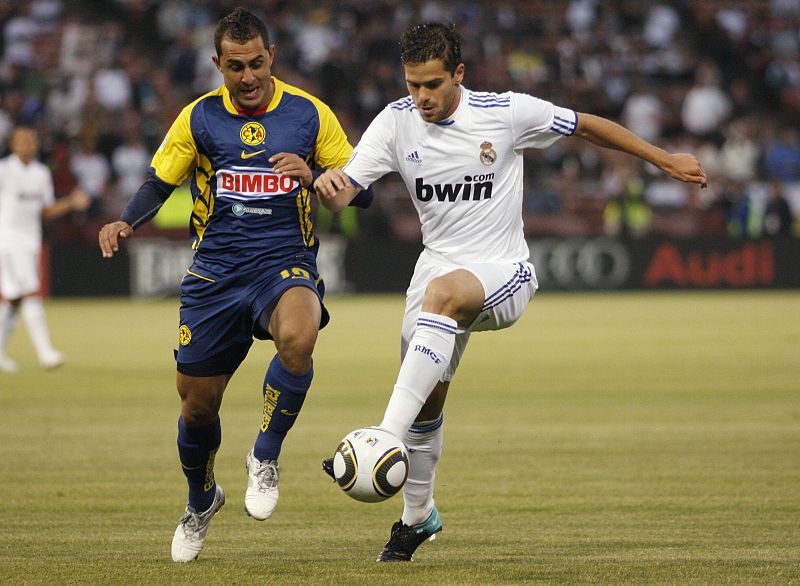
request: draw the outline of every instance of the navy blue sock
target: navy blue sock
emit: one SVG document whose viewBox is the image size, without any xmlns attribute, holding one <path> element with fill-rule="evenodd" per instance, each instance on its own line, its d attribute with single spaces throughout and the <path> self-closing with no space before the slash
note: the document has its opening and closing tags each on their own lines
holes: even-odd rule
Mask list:
<svg viewBox="0 0 800 586">
<path fill-rule="evenodd" d="M 212 504 L 216 490 L 216 483 L 214 477 L 214 459 L 221 442 L 221 428 L 219 416 L 211 425 L 197 428 L 187 428 L 179 416 L 178 425 L 178 452 L 184 474 L 187 478 L 189 489 L 189 495 L 188 504 L 199 512 L 207 510 Z"/>
<path fill-rule="evenodd" d="M 271 362 L 266 374 L 264 382 L 264 407 L 262 424 L 254 446 L 254 456 L 258 461 L 278 459 L 283 441 L 287 433 L 294 424 L 301 409 L 313 377 L 313 367 L 306 373 L 302 375 L 295 375 L 288 371 L 276 354 Z"/>
</svg>

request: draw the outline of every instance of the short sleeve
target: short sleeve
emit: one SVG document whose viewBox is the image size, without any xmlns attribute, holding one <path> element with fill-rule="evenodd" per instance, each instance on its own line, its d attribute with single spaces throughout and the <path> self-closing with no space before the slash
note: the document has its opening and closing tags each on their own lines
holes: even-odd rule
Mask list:
<svg viewBox="0 0 800 586">
<path fill-rule="evenodd" d="M 198 151 L 191 129 L 191 114 L 194 103 L 183 109 L 170 128 L 167 134 L 152 160 L 151 167 L 154 175 L 164 182 L 174 186 L 182 184 L 190 175 L 197 163 Z"/>
<path fill-rule="evenodd" d="M 391 172 L 398 170 L 394 150 L 395 134 L 395 119 L 388 107 L 379 113 L 366 130 L 345 167 L 344 172 L 361 187 L 366 188 L 383 176 Z"/>
<path fill-rule="evenodd" d="M 346 163 L 353 150 L 337 118 L 328 106 L 321 102 L 315 101 L 320 120 L 320 127 L 315 146 L 315 160 L 322 168 L 341 167 Z"/>
<path fill-rule="evenodd" d="M 515 136 L 515 149 L 534 148 L 545 148 L 551 145 L 563 136 L 570 136 L 575 132 L 577 125 L 577 113 L 572 110 L 557 106 L 547 101 L 526 94 L 514 93 L 512 101 L 512 120 Z"/>
</svg>

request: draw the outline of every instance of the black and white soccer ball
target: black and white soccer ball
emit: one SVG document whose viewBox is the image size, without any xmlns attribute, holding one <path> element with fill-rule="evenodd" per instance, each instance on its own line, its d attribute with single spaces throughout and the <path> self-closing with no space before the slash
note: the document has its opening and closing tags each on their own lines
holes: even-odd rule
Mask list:
<svg viewBox="0 0 800 586">
<path fill-rule="evenodd" d="M 400 439 L 388 431 L 374 427 L 355 429 L 344 437 L 336 450 L 333 460 L 333 469 L 335 481 L 345 493 L 356 500 L 364 502 L 379 502 L 387 499 L 397 493 L 404 485 L 408 476 L 409 466 L 408 452 Z"/>
</svg>

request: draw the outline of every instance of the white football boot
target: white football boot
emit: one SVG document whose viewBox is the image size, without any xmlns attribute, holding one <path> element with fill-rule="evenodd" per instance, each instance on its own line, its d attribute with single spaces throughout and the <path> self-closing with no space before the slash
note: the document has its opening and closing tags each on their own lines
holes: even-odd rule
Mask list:
<svg viewBox="0 0 800 586">
<path fill-rule="evenodd" d="M 9 357 L 3 354 L 0 354 L 0 371 L 8 373 L 14 373 L 18 371 L 17 363 Z"/>
<path fill-rule="evenodd" d="M 187 505 L 185 512 L 179 523 L 174 535 L 171 548 L 173 562 L 191 562 L 197 558 L 203 547 L 208 527 L 212 519 L 225 503 L 225 496 L 221 487 L 217 485 L 214 499 L 208 510 L 199 513 L 192 507 Z"/>
<path fill-rule="evenodd" d="M 251 450 L 246 459 L 246 467 L 248 474 L 248 485 L 245 495 L 245 512 L 251 517 L 257 520 L 264 520 L 270 517 L 276 508 L 279 497 L 278 487 L 279 475 L 277 460 L 266 460 L 261 462 L 256 459 Z"/>
<path fill-rule="evenodd" d="M 54 369 L 62 366 L 64 362 L 64 358 L 62 354 L 58 351 L 54 349 L 50 349 L 50 350 L 42 354 L 39 358 L 40 363 L 44 368 L 49 369 Z"/>
</svg>

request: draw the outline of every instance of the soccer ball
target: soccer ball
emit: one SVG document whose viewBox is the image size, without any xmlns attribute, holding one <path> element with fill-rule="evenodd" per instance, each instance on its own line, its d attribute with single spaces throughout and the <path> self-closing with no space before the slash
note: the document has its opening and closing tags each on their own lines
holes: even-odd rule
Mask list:
<svg viewBox="0 0 800 586">
<path fill-rule="evenodd" d="M 402 488 L 407 478 L 409 468 L 408 453 L 402 441 L 390 432 L 376 427 L 368 427 L 354 430 L 345 436 L 336 450 L 333 461 L 333 468 L 335 480 L 345 493 L 356 500 L 364 502 L 378 502 L 388 499 Z"/>
</svg>

